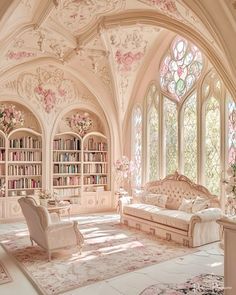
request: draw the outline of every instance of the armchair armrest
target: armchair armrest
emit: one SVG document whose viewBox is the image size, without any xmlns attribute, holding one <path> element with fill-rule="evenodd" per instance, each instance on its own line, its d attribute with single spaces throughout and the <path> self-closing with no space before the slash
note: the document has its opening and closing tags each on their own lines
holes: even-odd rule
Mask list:
<svg viewBox="0 0 236 295">
<path fill-rule="evenodd" d="M 77 221 L 62 221 L 57 223 L 51 224 L 47 227 L 46 232 L 47 238 L 51 249 L 59 247 L 62 247 L 71 245 L 75 245 L 77 244 L 81 249 L 81 247 L 84 242 L 84 238 L 82 234 L 79 229 Z"/>
<path fill-rule="evenodd" d="M 126 205 L 131 204 L 133 199 L 133 197 L 129 196 L 121 196 L 123 197 L 119 198 L 118 202 L 118 206 L 117 210 L 118 208 L 118 213 L 122 213 L 123 211 L 123 206 Z"/>
<path fill-rule="evenodd" d="M 68 228 L 72 228 L 73 226 L 73 222 L 71 221 L 63 221 L 59 222 L 50 224 L 49 225 L 46 229 L 47 232 L 51 232 L 60 230 L 64 230 Z"/>
<path fill-rule="evenodd" d="M 222 217 L 223 214 L 220 208 L 209 208 L 200 211 L 194 214 L 193 216 L 194 220 L 195 218 L 199 219 L 200 222 L 204 222 L 213 221 L 218 219 Z"/>
</svg>

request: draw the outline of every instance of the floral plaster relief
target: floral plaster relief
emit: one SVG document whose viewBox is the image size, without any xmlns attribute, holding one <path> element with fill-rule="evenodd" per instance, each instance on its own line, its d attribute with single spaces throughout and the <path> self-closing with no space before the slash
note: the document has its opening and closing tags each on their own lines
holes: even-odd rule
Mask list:
<svg viewBox="0 0 236 295">
<path fill-rule="evenodd" d="M 19 76 L 17 83 L 17 89 L 18 93 L 21 97 L 26 98 L 30 100 L 34 99 L 42 110 L 43 108 L 45 112 L 49 114 L 54 110 L 56 111 L 56 106 L 61 107 L 66 104 L 72 102 L 77 96 L 77 92 L 75 87 L 73 81 L 65 78 L 62 70 L 54 68 L 49 69 L 37 68 L 36 70 L 36 74 L 30 73 L 24 73 Z"/>
<path fill-rule="evenodd" d="M 75 35 L 81 32 L 88 25 L 93 22 L 101 15 L 107 14 L 113 12 L 119 11 L 123 6 L 125 0 L 87 0 L 83 1 L 79 0 L 59 0 L 58 6 L 56 7 L 54 12 L 52 13 L 51 20 L 55 20 L 54 19 Z"/>
<path fill-rule="evenodd" d="M 112 53 L 114 62 L 114 71 L 116 72 L 116 76 L 118 88 L 119 94 L 118 92 L 119 99 L 121 106 L 122 112 L 124 112 L 129 100 L 135 79 L 138 71 L 143 61 L 145 55 L 148 50 L 156 39 L 160 30 L 160 29 L 155 27 L 149 26 L 142 26 L 138 27 L 123 27 L 119 29 L 108 30 L 108 38 Z"/>
</svg>

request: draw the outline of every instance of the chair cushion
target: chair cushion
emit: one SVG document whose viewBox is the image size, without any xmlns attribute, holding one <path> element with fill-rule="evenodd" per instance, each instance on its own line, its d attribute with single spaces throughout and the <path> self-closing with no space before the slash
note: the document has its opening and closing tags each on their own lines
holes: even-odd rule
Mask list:
<svg viewBox="0 0 236 295">
<path fill-rule="evenodd" d="M 188 231 L 190 220 L 193 215 L 193 214 L 182 211 L 176 210 L 170 210 L 164 209 L 166 210 L 161 210 L 158 212 L 153 212 L 152 215 L 152 220 L 158 223 L 166 225 L 171 227 L 180 229 L 186 231 Z"/>
<path fill-rule="evenodd" d="M 144 204 L 138 203 L 140 204 L 136 204 L 124 205 L 123 209 L 123 213 L 129 215 L 148 220 L 151 220 L 152 213 L 161 211 L 165 209 L 152 205 L 148 204 Z"/>
</svg>

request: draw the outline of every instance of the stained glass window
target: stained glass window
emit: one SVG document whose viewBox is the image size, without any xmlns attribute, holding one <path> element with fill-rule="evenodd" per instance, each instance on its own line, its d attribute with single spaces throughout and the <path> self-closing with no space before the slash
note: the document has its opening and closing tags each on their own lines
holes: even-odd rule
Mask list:
<svg viewBox="0 0 236 295">
<path fill-rule="evenodd" d="M 228 163 L 231 164 L 236 163 L 236 104 L 228 94 L 227 98 L 228 108 Z"/>
<path fill-rule="evenodd" d="M 194 181 L 197 181 L 197 123 L 196 100 L 196 93 L 189 98 L 188 99 L 184 105 L 183 124 L 183 164 L 184 174 Z"/>
<path fill-rule="evenodd" d="M 220 105 L 217 99 L 211 97 L 206 101 L 205 118 L 205 173 L 206 185 L 211 192 L 215 194 L 219 194 L 220 176 L 221 171 L 220 160 Z"/>
<path fill-rule="evenodd" d="M 166 169 L 166 173 L 167 175 L 174 172 L 178 167 L 178 159 L 177 155 L 178 145 L 178 138 L 177 109 L 176 104 L 167 98 L 165 98 L 164 101 L 164 114 L 165 134 L 164 138 L 165 142 L 165 147 Z"/>
<path fill-rule="evenodd" d="M 142 170 L 142 114 L 141 109 L 138 105 L 134 108 L 133 117 L 133 156 L 132 158 L 134 162 L 134 176 L 133 178 L 134 186 L 139 187 L 141 186 Z"/>
<path fill-rule="evenodd" d="M 147 132 L 147 149 L 148 147 L 147 154 L 147 158 L 148 162 L 147 163 L 148 179 L 149 181 L 158 179 L 158 160 L 159 150 L 158 146 L 159 142 L 158 113 L 157 109 L 154 104 L 152 104 L 148 113 L 147 124 L 148 131 Z"/>
<path fill-rule="evenodd" d="M 180 101 L 183 96 L 192 88 L 200 76 L 202 69 L 203 65 L 203 61 L 202 54 L 196 46 L 189 42 L 185 39 L 181 37 L 177 37 L 174 41 L 170 49 L 169 53 L 165 56 L 163 61 L 160 67 L 160 82 L 162 90 L 176 100 Z"/>
</svg>

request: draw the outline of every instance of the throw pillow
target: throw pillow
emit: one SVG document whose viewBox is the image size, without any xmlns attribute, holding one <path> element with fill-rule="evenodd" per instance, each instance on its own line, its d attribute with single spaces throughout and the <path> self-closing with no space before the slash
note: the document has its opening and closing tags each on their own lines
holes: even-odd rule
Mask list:
<svg viewBox="0 0 236 295">
<path fill-rule="evenodd" d="M 165 207 L 167 200 L 168 196 L 167 195 L 155 194 L 148 194 L 146 197 L 146 203 L 149 204 L 157 206 L 162 208 L 166 208 Z"/>
<path fill-rule="evenodd" d="M 192 208 L 192 213 L 196 213 L 197 212 L 205 209 L 208 208 L 209 204 L 209 201 L 206 199 L 202 197 L 199 196 L 198 195 L 194 201 Z"/>
<path fill-rule="evenodd" d="M 189 199 L 187 199 L 183 198 L 182 201 L 181 205 L 179 206 L 178 210 L 183 211 L 189 213 L 193 212 L 192 211 L 193 200 Z"/>
</svg>

